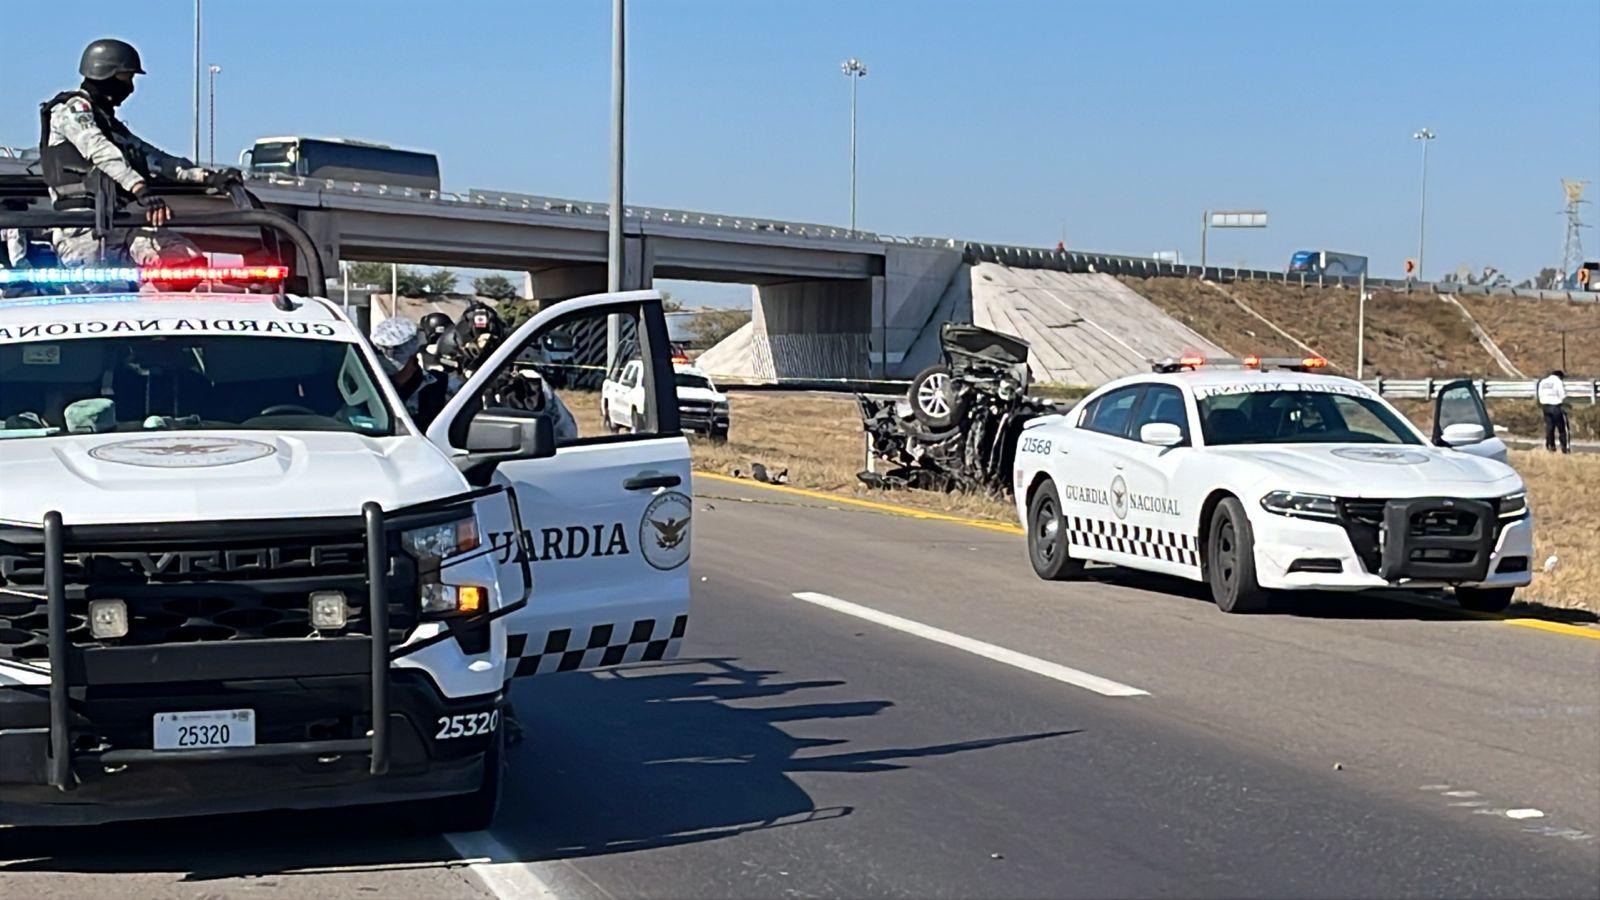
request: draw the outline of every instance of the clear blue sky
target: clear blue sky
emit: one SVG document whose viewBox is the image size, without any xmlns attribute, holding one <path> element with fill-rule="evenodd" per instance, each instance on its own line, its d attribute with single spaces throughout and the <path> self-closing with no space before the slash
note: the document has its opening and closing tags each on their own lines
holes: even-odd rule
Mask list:
<svg viewBox="0 0 1600 900">
<path fill-rule="evenodd" d="M 1065 233 L 1069 247 L 1141 254 L 1175 248 L 1196 259 L 1203 208 L 1267 208 L 1268 230 L 1213 233 L 1211 261 L 1278 268 L 1297 247 L 1369 253 L 1376 274 L 1394 275 L 1416 246 L 1420 146 L 1410 136 L 1424 124 L 1440 135 L 1431 148 L 1427 274 L 1491 263 L 1519 279 L 1560 261 L 1560 178 L 1600 179 L 1600 2 L 1031 2 L 635 0 L 630 4 L 629 199 L 633 202 L 830 223 L 848 221 L 848 83 L 838 63 L 857 55 L 871 68 L 861 87 L 860 222 L 866 229 L 1051 247 Z M 204 59 L 220 66 L 217 155 L 232 158 L 256 136 L 299 133 L 356 137 L 437 151 L 448 188 L 486 187 L 603 200 L 608 184 L 609 4 L 599 0 L 405 2 L 206 0 Z M 75 61 L 88 39 L 115 35 L 137 43 L 148 70 L 124 117 L 150 140 L 187 153 L 191 139 L 191 0 L 68 4 L 6 2 L 0 18 L 0 145 L 36 141 L 37 102 L 76 83 Z M 1587 231 L 1589 256 L 1600 256 L 1600 230 Z"/>
</svg>

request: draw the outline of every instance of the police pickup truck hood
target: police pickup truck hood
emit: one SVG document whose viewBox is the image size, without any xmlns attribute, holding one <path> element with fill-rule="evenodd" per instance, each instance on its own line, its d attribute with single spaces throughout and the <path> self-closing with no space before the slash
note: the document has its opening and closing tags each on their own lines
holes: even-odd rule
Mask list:
<svg viewBox="0 0 1600 900">
<path fill-rule="evenodd" d="M 1261 490 L 1288 490 L 1346 497 L 1373 498 L 1396 498 L 1440 496 L 1487 498 L 1523 490 L 1522 478 L 1506 464 L 1453 450 L 1418 445 L 1325 444 L 1227 446 L 1207 449 L 1206 454 L 1251 468 L 1258 476 Z"/>
<path fill-rule="evenodd" d="M 0 440 L 0 521 L 39 524 L 49 510 L 59 511 L 67 525 L 337 516 L 358 514 L 366 501 L 378 501 L 386 510 L 465 491 L 465 480 L 435 447 L 419 436 L 370 437 L 349 433 L 315 432 L 205 431 L 71 435 Z"/>
</svg>

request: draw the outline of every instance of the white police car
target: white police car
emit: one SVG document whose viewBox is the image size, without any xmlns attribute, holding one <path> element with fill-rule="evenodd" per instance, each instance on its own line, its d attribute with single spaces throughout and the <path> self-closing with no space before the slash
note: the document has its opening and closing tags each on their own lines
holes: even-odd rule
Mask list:
<svg viewBox="0 0 1600 900">
<path fill-rule="evenodd" d="M 1031 420 L 1019 436 L 1014 475 L 1018 512 L 1026 526 L 1031 564 L 1042 579 L 1064 579 L 1078 576 L 1087 561 L 1115 564 L 1204 581 L 1224 612 L 1262 610 L 1274 589 L 1344 590 L 1453 587 L 1462 607 L 1497 612 L 1531 579 L 1532 524 L 1523 481 L 1506 463 L 1459 448 L 1484 449 L 1491 436 L 1486 418 L 1436 427 L 1432 440 L 1367 387 L 1353 380 L 1307 372 L 1326 364 L 1320 359 L 1270 360 L 1249 357 L 1222 368 L 1195 357 L 1157 364 L 1155 373 L 1115 380 L 1090 395 L 1070 413 Z M 1458 385 L 1439 406 L 1462 406 Z"/>
</svg>

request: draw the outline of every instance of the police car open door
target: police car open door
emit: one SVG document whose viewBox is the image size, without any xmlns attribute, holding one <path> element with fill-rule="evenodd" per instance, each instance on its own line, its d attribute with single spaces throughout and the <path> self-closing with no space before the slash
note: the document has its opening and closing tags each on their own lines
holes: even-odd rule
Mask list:
<svg viewBox="0 0 1600 900">
<path fill-rule="evenodd" d="M 480 527 L 495 550 L 503 599 L 522 595 L 524 563 L 531 563 L 534 591 L 524 607 L 504 616 L 509 673 L 519 676 L 577 670 L 675 657 L 685 633 L 688 613 L 691 500 L 688 444 L 679 427 L 671 350 L 659 294 L 645 291 L 591 296 L 560 302 L 536 314 L 482 361 L 430 427 L 428 437 L 461 461 L 471 443 L 483 444 L 484 422 L 498 427 L 543 419 L 553 428 L 553 453 L 545 431 L 535 458 L 515 458 L 495 464 L 491 474 L 463 468 L 476 483 L 512 486 L 523 527 L 522 541 L 515 536 L 507 503 L 494 501 L 483 504 Z M 642 407 L 632 429 L 615 431 L 601 412 L 602 385 L 633 360 L 642 362 Z"/>
</svg>

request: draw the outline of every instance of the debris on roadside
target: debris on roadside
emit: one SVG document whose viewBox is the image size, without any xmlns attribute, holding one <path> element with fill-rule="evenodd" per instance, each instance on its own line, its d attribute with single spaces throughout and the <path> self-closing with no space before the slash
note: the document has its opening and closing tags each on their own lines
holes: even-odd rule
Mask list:
<svg viewBox="0 0 1600 900">
<path fill-rule="evenodd" d="M 789 483 L 789 469 L 785 466 L 774 471 L 761 462 L 751 461 L 750 466 L 750 471 L 748 475 L 739 467 L 730 468 L 730 475 L 735 478 L 743 478 L 748 477 L 755 481 L 768 484 L 779 485 Z"/>
<path fill-rule="evenodd" d="M 1019 433 L 1027 420 L 1065 410 L 1050 400 L 1029 396 L 1028 342 L 978 326 L 945 323 L 939 332 L 944 361 L 917 374 L 904 397 L 857 396 L 868 441 L 869 468 L 857 474 L 863 485 L 878 489 L 910 487 L 942 492 L 956 491 L 1007 494 L 1011 489 L 1011 472 Z"/>
</svg>

